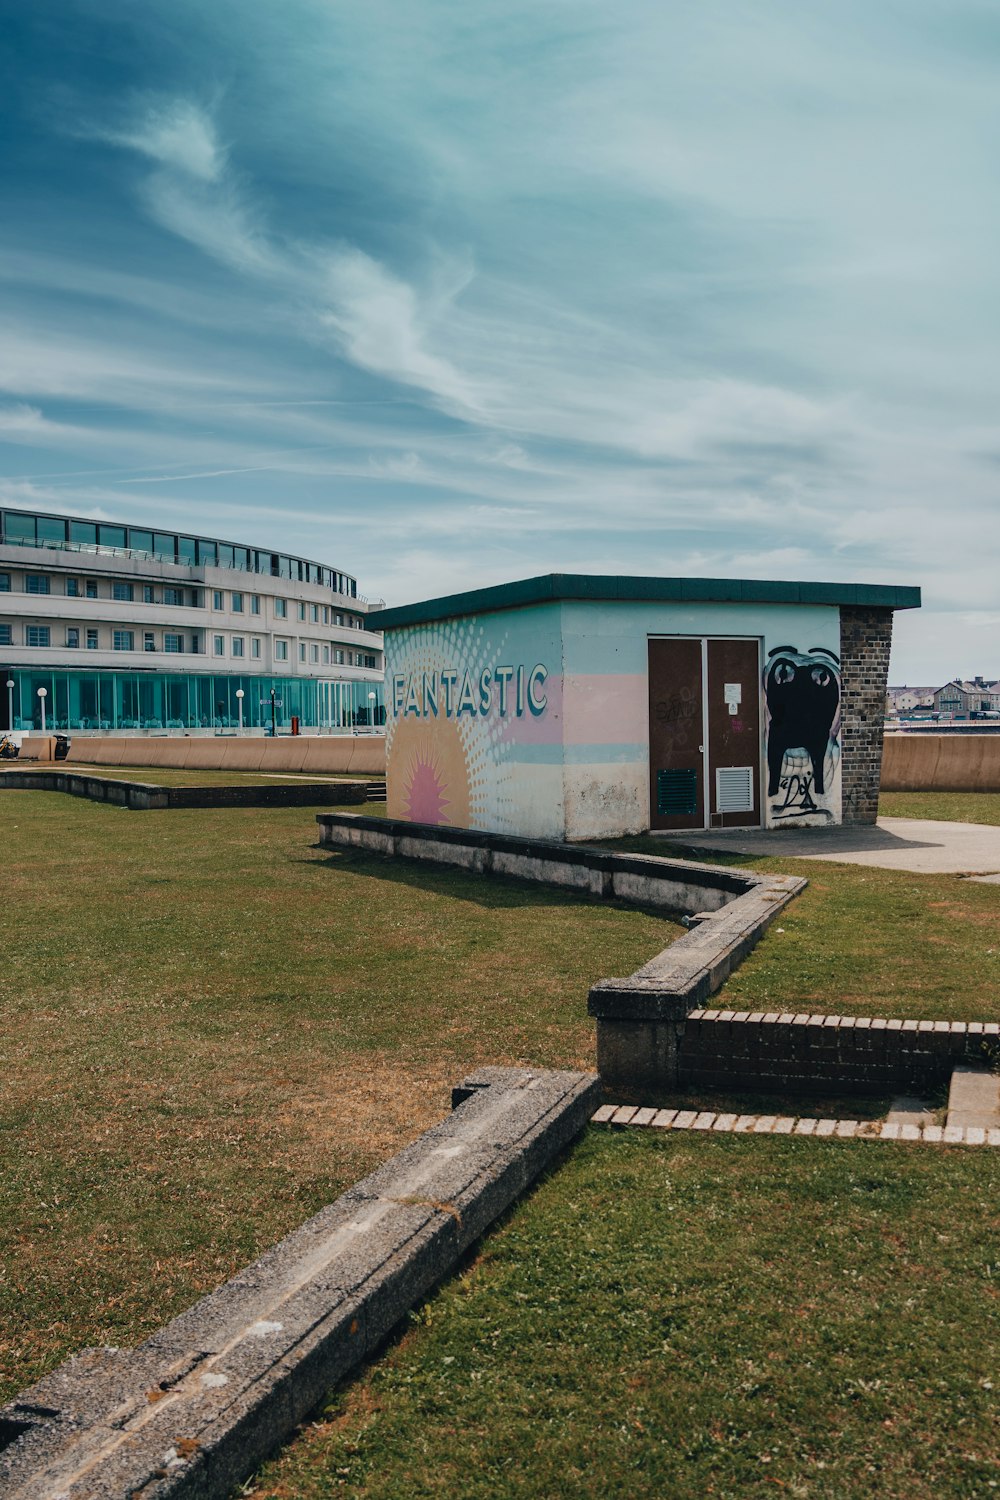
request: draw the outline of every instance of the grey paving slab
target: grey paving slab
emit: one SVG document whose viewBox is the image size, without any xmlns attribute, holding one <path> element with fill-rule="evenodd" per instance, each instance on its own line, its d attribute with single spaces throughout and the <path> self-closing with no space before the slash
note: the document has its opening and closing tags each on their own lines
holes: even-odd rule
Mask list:
<svg viewBox="0 0 1000 1500">
<path fill-rule="evenodd" d="M 920 1126 L 933 1123 L 935 1111 L 926 1101 L 912 1096 L 898 1096 L 892 1100 L 886 1118 L 889 1123 L 900 1125 L 907 1124 Z"/>
<path fill-rule="evenodd" d="M 1000 1127 L 1000 1076 L 990 1071 L 959 1064 L 953 1071 L 949 1092 L 946 1123 L 948 1127 L 980 1127 L 986 1129 Z"/>
<path fill-rule="evenodd" d="M 686 832 L 676 841 L 700 851 L 737 855 L 743 854 L 840 862 L 927 873 L 951 873 L 1000 878 L 1000 827 L 957 822 L 891 818 L 881 818 L 874 827 L 839 827 L 804 829 L 741 829 Z"/>
</svg>

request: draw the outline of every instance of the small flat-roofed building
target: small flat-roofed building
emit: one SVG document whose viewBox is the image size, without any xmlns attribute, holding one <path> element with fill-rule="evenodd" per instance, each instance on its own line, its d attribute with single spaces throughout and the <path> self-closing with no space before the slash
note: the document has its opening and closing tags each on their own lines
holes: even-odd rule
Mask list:
<svg viewBox="0 0 1000 1500">
<path fill-rule="evenodd" d="M 574 839 L 721 826 L 817 826 L 875 821 L 893 610 L 920 606 L 920 589 L 860 584 L 548 575 L 378 612 L 368 622 L 385 633 L 389 816 L 527 836 Z"/>
</svg>

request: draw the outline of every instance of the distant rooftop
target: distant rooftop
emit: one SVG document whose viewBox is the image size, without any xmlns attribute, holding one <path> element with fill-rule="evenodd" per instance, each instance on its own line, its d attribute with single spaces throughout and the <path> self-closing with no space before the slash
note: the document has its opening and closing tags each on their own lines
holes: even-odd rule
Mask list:
<svg viewBox="0 0 1000 1500">
<path fill-rule="evenodd" d="M 617 575 L 547 574 L 498 586 L 488 587 L 382 610 L 368 616 L 369 627 L 379 630 L 426 623 L 461 615 L 476 614 L 558 601 L 607 601 L 872 606 L 894 609 L 920 608 L 921 596 L 919 587 L 867 584 L 724 579 L 648 577 Z"/>
</svg>

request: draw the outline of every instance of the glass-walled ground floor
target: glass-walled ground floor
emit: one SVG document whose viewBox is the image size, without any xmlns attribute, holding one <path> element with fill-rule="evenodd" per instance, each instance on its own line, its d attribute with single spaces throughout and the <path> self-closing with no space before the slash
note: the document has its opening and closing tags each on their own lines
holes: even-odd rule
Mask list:
<svg viewBox="0 0 1000 1500">
<path fill-rule="evenodd" d="M 385 725 L 383 682 L 179 673 L 18 669 L 0 667 L 0 729 L 41 730 L 43 722 L 49 731 L 67 730 L 164 732 L 169 731 L 263 729 L 287 730 L 295 716 L 303 729 L 351 730 Z"/>
</svg>

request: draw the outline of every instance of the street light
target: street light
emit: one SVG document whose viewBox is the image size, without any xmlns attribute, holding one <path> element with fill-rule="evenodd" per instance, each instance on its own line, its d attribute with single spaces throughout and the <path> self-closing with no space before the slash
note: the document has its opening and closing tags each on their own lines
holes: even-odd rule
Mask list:
<svg viewBox="0 0 1000 1500">
<path fill-rule="evenodd" d="M 40 700 L 41 710 L 41 732 L 44 736 L 46 732 L 45 700 L 47 695 L 47 691 L 44 687 L 40 687 L 36 692 Z"/>
<path fill-rule="evenodd" d="M 242 688 L 236 689 L 236 696 L 238 704 L 238 724 L 239 732 L 242 736 L 244 726 L 243 719 L 243 701 L 245 694 Z"/>
<path fill-rule="evenodd" d="M 372 734 L 375 732 L 375 707 L 377 696 L 374 691 L 369 691 L 368 696 L 370 706 L 369 715 L 369 720 Z"/>
<path fill-rule="evenodd" d="M 13 695 L 15 683 L 11 677 L 6 680 L 6 685 L 8 696 L 8 729 L 12 731 L 14 729 L 13 716 Z"/>
</svg>

